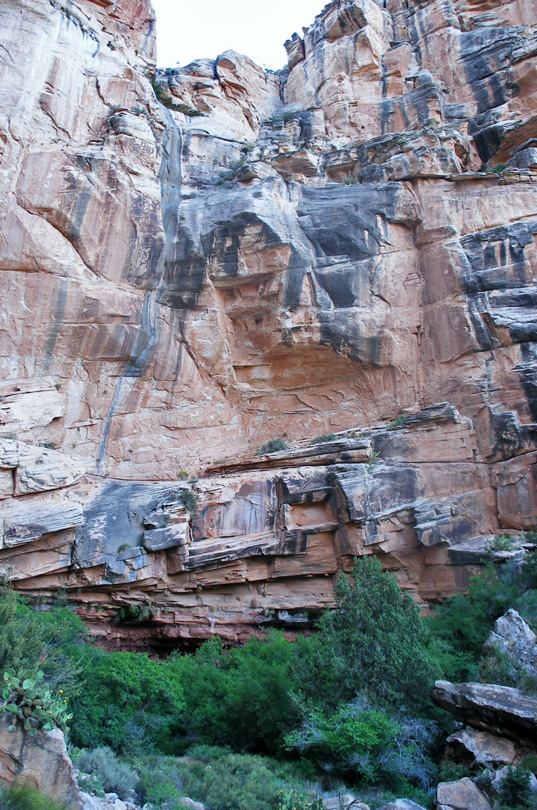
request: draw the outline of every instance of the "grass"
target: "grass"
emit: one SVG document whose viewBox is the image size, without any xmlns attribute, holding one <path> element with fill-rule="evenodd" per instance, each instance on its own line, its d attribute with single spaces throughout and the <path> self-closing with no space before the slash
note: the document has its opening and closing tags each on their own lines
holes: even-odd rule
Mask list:
<svg viewBox="0 0 537 810">
<path fill-rule="evenodd" d="M 20 785 L 15 783 L 7 788 L 0 788 L 0 806 L 1 810 L 68 810 L 68 806 L 61 802 L 56 801 L 33 788 L 27 784 Z"/>
</svg>

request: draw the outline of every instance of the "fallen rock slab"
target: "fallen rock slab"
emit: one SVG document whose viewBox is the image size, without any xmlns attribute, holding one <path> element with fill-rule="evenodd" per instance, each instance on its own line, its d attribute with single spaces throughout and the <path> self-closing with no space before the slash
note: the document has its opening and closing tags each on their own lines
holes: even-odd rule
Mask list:
<svg viewBox="0 0 537 810">
<path fill-rule="evenodd" d="M 437 788 L 437 803 L 457 810 L 489 810 L 492 806 L 470 778 L 464 778 L 457 781 L 440 783 Z"/>
<path fill-rule="evenodd" d="M 471 757 L 477 764 L 485 766 L 494 765 L 508 765 L 514 762 L 516 754 L 515 746 L 513 741 L 485 731 L 478 731 L 470 727 L 466 727 L 449 736 L 447 741 L 451 750 L 457 755 L 456 759 Z"/>
<path fill-rule="evenodd" d="M 537 738 L 537 698 L 526 695 L 519 689 L 491 684 L 466 683 L 454 684 L 447 681 L 436 681 L 431 694 L 436 704 L 450 712 L 457 720 L 476 729 L 487 731 L 500 736 L 505 736 L 517 742 L 526 741 L 530 743 Z"/>
</svg>

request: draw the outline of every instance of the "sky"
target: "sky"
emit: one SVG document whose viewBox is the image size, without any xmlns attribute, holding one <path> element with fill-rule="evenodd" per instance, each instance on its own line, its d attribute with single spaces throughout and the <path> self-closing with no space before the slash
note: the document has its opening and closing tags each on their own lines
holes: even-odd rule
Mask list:
<svg viewBox="0 0 537 810">
<path fill-rule="evenodd" d="M 303 26 L 309 26 L 328 0 L 233 0 L 152 0 L 157 16 L 158 67 L 174 67 L 178 64 L 185 65 L 197 58 L 214 58 L 225 50 L 232 49 L 248 56 L 264 68 L 278 69 L 286 65 L 286 54 L 282 44 L 296 31 L 301 35 Z"/>
</svg>

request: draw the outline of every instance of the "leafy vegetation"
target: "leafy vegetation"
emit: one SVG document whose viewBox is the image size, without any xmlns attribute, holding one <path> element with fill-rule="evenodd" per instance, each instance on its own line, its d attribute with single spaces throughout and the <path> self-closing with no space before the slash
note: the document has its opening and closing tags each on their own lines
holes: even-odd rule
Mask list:
<svg viewBox="0 0 537 810">
<path fill-rule="evenodd" d="M 506 534 L 496 534 L 492 540 L 488 542 L 486 547 L 487 551 L 498 552 L 503 552 L 510 551 L 514 550 L 515 546 L 512 539 L 510 535 Z"/>
<path fill-rule="evenodd" d="M 189 106 L 189 105 L 182 103 L 174 103 L 172 98 L 154 78 L 151 83 L 153 90 L 158 101 L 166 107 L 174 111 L 180 112 L 189 117 L 196 117 L 204 115 L 201 111 Z"/>
<path fill-rule="evenodd" d="M 3 710 L 11 715 L 11 724 L 7 730 L 14 733 L 17 723 L 32 736 L 36 734 L 39 729 L 51 730 L 57 727 L 66 733 L 68 720 L 72 717 L 67 708 L 67 699 L 63 697 L 63 690 L 59 690 L 59 695 L 55 698 L 47 687 L 39 683 L 43 678 L 43 671 L 18 670 L 18 672 L 8 671 L 4 673 L 3 704 Z"/>
<path fill-rule="evenodd" d="M 202 742 L 214 745 L 228 745 L 238 751 L 275 752 L 280 749 L 284 736 L 299 720 L 300 714 L 294 694 L 295 685 L 291 677 L 291 666 L 294 649 L 280 633 L 272 633 L 265 641 L 251 640 L 242 648 L 226 649 L 218 637 L 210 640 L 193 656 L 173 656 L 169 666 L 181 683 L 189 685 L 185 693 L 187 725 L 182 728 L 186 738 L 194 733 Z"/>
<path fill-rule="evenodd" d="M 312 444 L 321 444 L 327 442 L 332 441 L 336 439 L 336 434 L 332 433 L 325 433 L 327 434 L 322 434 L 317 437 L 313 439 Z"/>
<path fill-rule="evenodd" d="M 232 650 L 215 637 L 191 655 L 172 654 L 166 661 L 155 661 L 142 654 L 104 651 L 87 640 L 82 623 L 69 609 L 58 605 L 45 612 L 39 604 L 31 606 L 4 584 L 0 590 L 0 665 L 7 671 L 5 700 L 16 706 L 22 699 L 31 701 L 29 717 L 35 716 L 44 689 L 71 712 L 71 744 L 84 749 L 75 764 L 90 777 L 86 785 L 99 792 L 113 791 L 128 799 L 136 788 L 138 799 L 156 810 L 165 802 L 169 810 L 179 810 L 184 795 L 222 810 L 320 810 L 322 790 L 316 780 L 337 792 L 341 780 L 359 789 L 365 798 L 370 791 L 409 797 L 428 807 L 427 792 L 439 777 L 435 761 L 440 717 L 427 698 L 433 681 L 440 676 L 455 681 L 479 679 L 480 671 L 497 682 L 512 682 L 529 689 L 534 688 L 526 676 L 500 657 L 481 659 L 482 646 L 495 620 L 513 605 L 535 626 L 537 618 L 537 551 L 527 553 L 522 569 L 507 563 L 496 569 L 491 563 L 470 582 L 467 594 L 460 594 L 442 604 L 431 618 L 423 619 L 416 604 L 371 555 L 357 560 L 350 575 L 339 574 L 335 589 L 335 607 L 319 618 L 315 633 L 290 643 L 277 631 Z M 529 810 L 524 777 L 516 768 L 506 781 L 503 806 Z M 51 805 L 12 804 L 9 810 L 58 810 Z M 137 611 L 123 620 L 141 620 Z"/>
<path fill-rule="evenodd" d="M 140 778 L 140 798 L 152 807 L 158 807 L 165 802 L 171 810 L 182 810 L 181 797 L 185 795 L 208 806 L 226 810 L 283 810 L 286 794 L 295 793 L 302 801 L 311 802 L 315 799 L 315 792 L 292 763 L 283 763 L 260 756 L 237 754 L 225 748 L 198 745 L 191 748 L 185 758 L 150 757 L 136 763 Z M 303 803 L 302 807 L 307 808 L 308 804 Z"/>
<path fill-rule="evenodd" d="M 175 733 L 180 724 L 185 706 L 182 684 L 173 670 L 165 663 L 151 660 L 147 655 L 127 652 L 108 652 L 100 648 L 87 645 L 82 658 L 83 672 L 83 687 L 72 707 L 73 715 L 71 738 L 76 746 L 86 748 L 108 746 L 118 753 L 133 753 L 153 747 L 166 752 L 173 752 Z"/>
</svg>

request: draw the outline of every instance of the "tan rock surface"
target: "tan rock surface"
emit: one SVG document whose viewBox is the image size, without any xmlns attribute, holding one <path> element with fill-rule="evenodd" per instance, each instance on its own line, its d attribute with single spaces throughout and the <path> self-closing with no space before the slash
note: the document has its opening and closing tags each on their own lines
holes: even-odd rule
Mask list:
<svg viewBox="0 0 537 810">
<path fill-rule="evenodd" d="M 82 810 L 82 805 L 72 764 L 67 752 L 63 733 L 58 729 L 51 731 L 40 731 L 33 737 L 18 727 L 10 734 L 7 729 L 11 721 L 5 717 L 0 717 L 0 784 L 10 784 L 16 780 L 20 783 L 30 783 L 44 794 L 64 803 L 73 810 Z"/>
<path fill-rule="evenodd" d="M 5 0 L 0 11 L 0 29 L 5 57 L 0 64 L 0 281 L 0 566 L 27 592 L 67 590 L 97 634 L 127 646 L 193 644 L 215 631 L 234 642 L 273 623 L 294 632 L 332 600 L 335 572 L 351 567 L 352 554 L 375 553 L 419 601 L 436 600 L 466 586 L 495 531 L 529 529 L 537 519 L 537 352 L 537 172 L 537 38 L 532 0 L 425 2 L 346 0 L 328 4 L 304 34 L 288 40 L 289 70 L 267 74 L 247 57 L 227 50 L 216 59 L 155 73 L 154 15 L 148 0 L 51 2 Z M 150 620 L 116 623 L 121 607 L 150 605 Z M 257 458 L 258 447 L 280 435 L 290 449 Z"/>
</svg>

